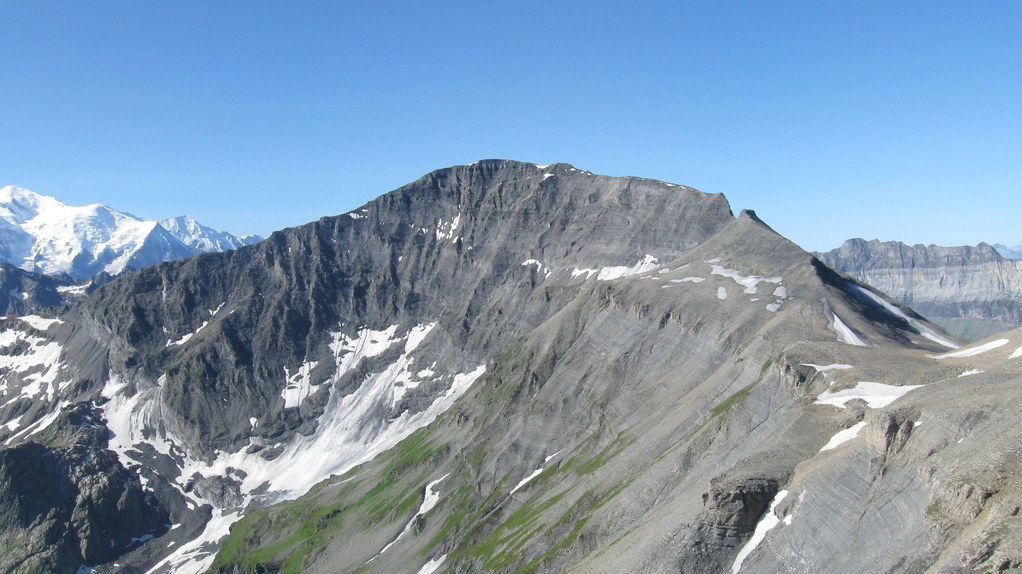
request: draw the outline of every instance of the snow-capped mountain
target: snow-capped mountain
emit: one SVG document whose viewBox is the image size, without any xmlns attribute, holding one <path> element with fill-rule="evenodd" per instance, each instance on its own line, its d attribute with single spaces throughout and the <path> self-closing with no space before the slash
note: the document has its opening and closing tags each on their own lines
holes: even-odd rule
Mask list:
<svg viewBox="0 0 1022 574">
<path fill-rule="evenodd" d="M 247 235 L 238 237 L 226 232 L 219 231 L 201 224 L 189 216 L 185 215 L 164 220 L 159 222 L 161 226 L 185 245 L 200 253 L 224 251 L 256 243 L 264 239 L 257 235 Z"/>
<path fill-rule="evenodd" d="M 246 243 L 236 237 L 201 226 L 189 218 L 176 218 L 168 221 L 175 228 L 172 232 L 156 221 L 148 221 L 103 205 L 71 206 L 51 197 L 17 186 L 0 187 L 0 260 L 30 272 L 54 275 L 65 273 L 80 280 L 104 272 L 115 275 L 127 269 L 137 269 L 150 265 L 210 251 L 237 247 Z"/>
</svg>

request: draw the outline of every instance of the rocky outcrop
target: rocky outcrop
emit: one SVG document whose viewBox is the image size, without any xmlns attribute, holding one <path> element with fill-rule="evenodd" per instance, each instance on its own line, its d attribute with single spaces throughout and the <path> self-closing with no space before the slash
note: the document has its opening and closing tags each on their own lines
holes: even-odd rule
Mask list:
<svg viewBox="0 0 1022 574">
<path fill-rule="evenodd" d="M 121 466 L 116 455 L 105 447 L 107 431 L 99 417 L 90 406 L 78 404 L 61 413 L 62 418 L 40 437 L 43 442 L 28 442 L 0 451 L 0 501 L 4 510 L 0 514 L 0 545 L 6 549 L 0 559 L 0 566 L 7 572 L 75 572 L 80 566 L 112 562 L 143 543 L 167 532 L 171 526 L 167 512 L 152 493 L 144 490 L 138 476 Z"/>
<path fill-rule="evenodd" d="M 982 243 L 974 247 L 911 246 L 898 242 L 865 241 L 861 239 L 853 239 L 845 242 L 840 248 L 817 255 L 822 261 L 871 285 L 906 304 L 956 334 L 970 340 L 977 340 L 994 333 L 1022 325 L 1022 261 L 1005 259 L 993 247 Z"/>
</svg>

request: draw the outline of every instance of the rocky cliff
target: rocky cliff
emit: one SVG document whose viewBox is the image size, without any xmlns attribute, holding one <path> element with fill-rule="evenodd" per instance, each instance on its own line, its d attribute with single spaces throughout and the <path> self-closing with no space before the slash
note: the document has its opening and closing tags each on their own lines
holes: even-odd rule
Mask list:
<svg viewBox="0 0 1022 574">
<path fill-rule="evenodd" d="M 1011 509 L 1014 432 L 1003 413 L 1013 405 L 1018 376 L 1008 338 L 996 347 L 955 351 L 956 342 L 913 311 L 823 264 L 771 230 L 750 211 L 734 217 L 724 197 L 651 180 L 597 176 L 563 164 L 546 166 L 491 160 L 433 172 L 354 211 L 275 234 L 260 244 L 151 267 L 113 281 L 57 317 L 9 319 L 0 326 L 0 435 L 8 461 L 61 459 L 48 482 L 67 492 L 41 520 L 7 521 L 6 535 L 67 541 L 32 553 L 32 560 L 65 571 L 238 572 L 527 572 L 916 571 L 920 568 L 1000 567 L 1017 559 Z M 19 464 L 0 465 L 0 494 L 26 508 L 48 508 L 18 490 Z M 8 546 L 3 567 L 29 573 L 27 552 Z M 116 479 L 120 492 L 81 484 L 82 476 Z M 109 512 L 122 517 L 120 531 L 107 527 Z M 112 551 L 96 553 L 96 531 Z M 939 462 L 962 460 L 969 469 Z"/>
<path fill-rule="evenodd" d="M 994 333 L 1022 325 L 1022 262 L 1003 258 L 993 247 L 982 243 L 974 247 L 950 247 L 916 245 L 911 246 L 898 242 L 865 241 L 853 238 L 831 252 L 816 254 L 819 258 L 831 266 L 864 281 L 908 305 L 952 332 L 969 340 L 976 340 Z"/>
</svg>

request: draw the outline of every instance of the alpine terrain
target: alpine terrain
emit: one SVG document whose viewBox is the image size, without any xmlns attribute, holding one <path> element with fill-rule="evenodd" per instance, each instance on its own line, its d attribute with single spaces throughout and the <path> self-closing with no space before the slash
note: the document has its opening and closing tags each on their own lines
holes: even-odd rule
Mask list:
<svg viewBox="0 0 1022 574">
<path fill-rule="evenodd" d="M 11 572 L 688 572 L 959 572 L 1011 570 L 1022 564 L 1021 432 L 1014 419 L 1022 404 L 1022 331 L 1012 331 L 966 346 L 907 307 L 829 266 L 776 233 L 748 210 L 735 217 L 725 197 L 659 181 L 599 176 L 572 167 L 489 160 L 436 171 L 348 213 L 275 233 L 259 244 L 159 264 L 113 280 L 61 313 L 0 319 L 0 567 Z"/>
<path fill-rule="evenodd" d="M 31 273 L 54 275 L 66 274 L 73 279 L 84 280 L 101 273 L 116 275 L 127 269 L 136 269 L 161 262 L 208 252 L 235 248 L 261 240 L 257 235 L 240 238 L 202 226 L 186 215 L 161 222 L 144 220 L 99 204 L 80 207 L 67 205 L 54 198 L 15 186 L 0 187 L 0 260 Z"/>
<path fill-rule="evenodd" d="M 915 245 L 910 246 L 900 242 L 886 242 L 852 239 L 830 252 L 815 254 L 824 262 L 869 284 L 912 307 L 951 332 L 967 340 L 977 340 L 1001 331 L 1022 326 L 1022 261 L 1008 259 L 988 244 L 982 243 L 974 247 L 951 247 Z"/>
</svg>

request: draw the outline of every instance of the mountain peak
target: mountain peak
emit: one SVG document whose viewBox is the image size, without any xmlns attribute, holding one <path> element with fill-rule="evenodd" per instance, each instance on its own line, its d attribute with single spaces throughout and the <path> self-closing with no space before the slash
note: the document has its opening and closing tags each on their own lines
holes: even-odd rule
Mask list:
<svg viewBox="0 0 1022 574">
<path fill-rule="evenodd" d="M 115 276 L 127 268 L 137 268 L 204 252 L 234 248 L 249 243 L 203 226 L 186 216 L 168 220 L 178 234 L 168 231 L 156 221 L 145 220 L 98 203 L 81 206 L 70 206 L 56 199 L 19 186 L 9 185 L 0 189 L 0 225 L 3 229 L 0 259 L 27 271 L 54 275 L 64 273 L 81 280 L 104 271 Z"/>
</svg>

